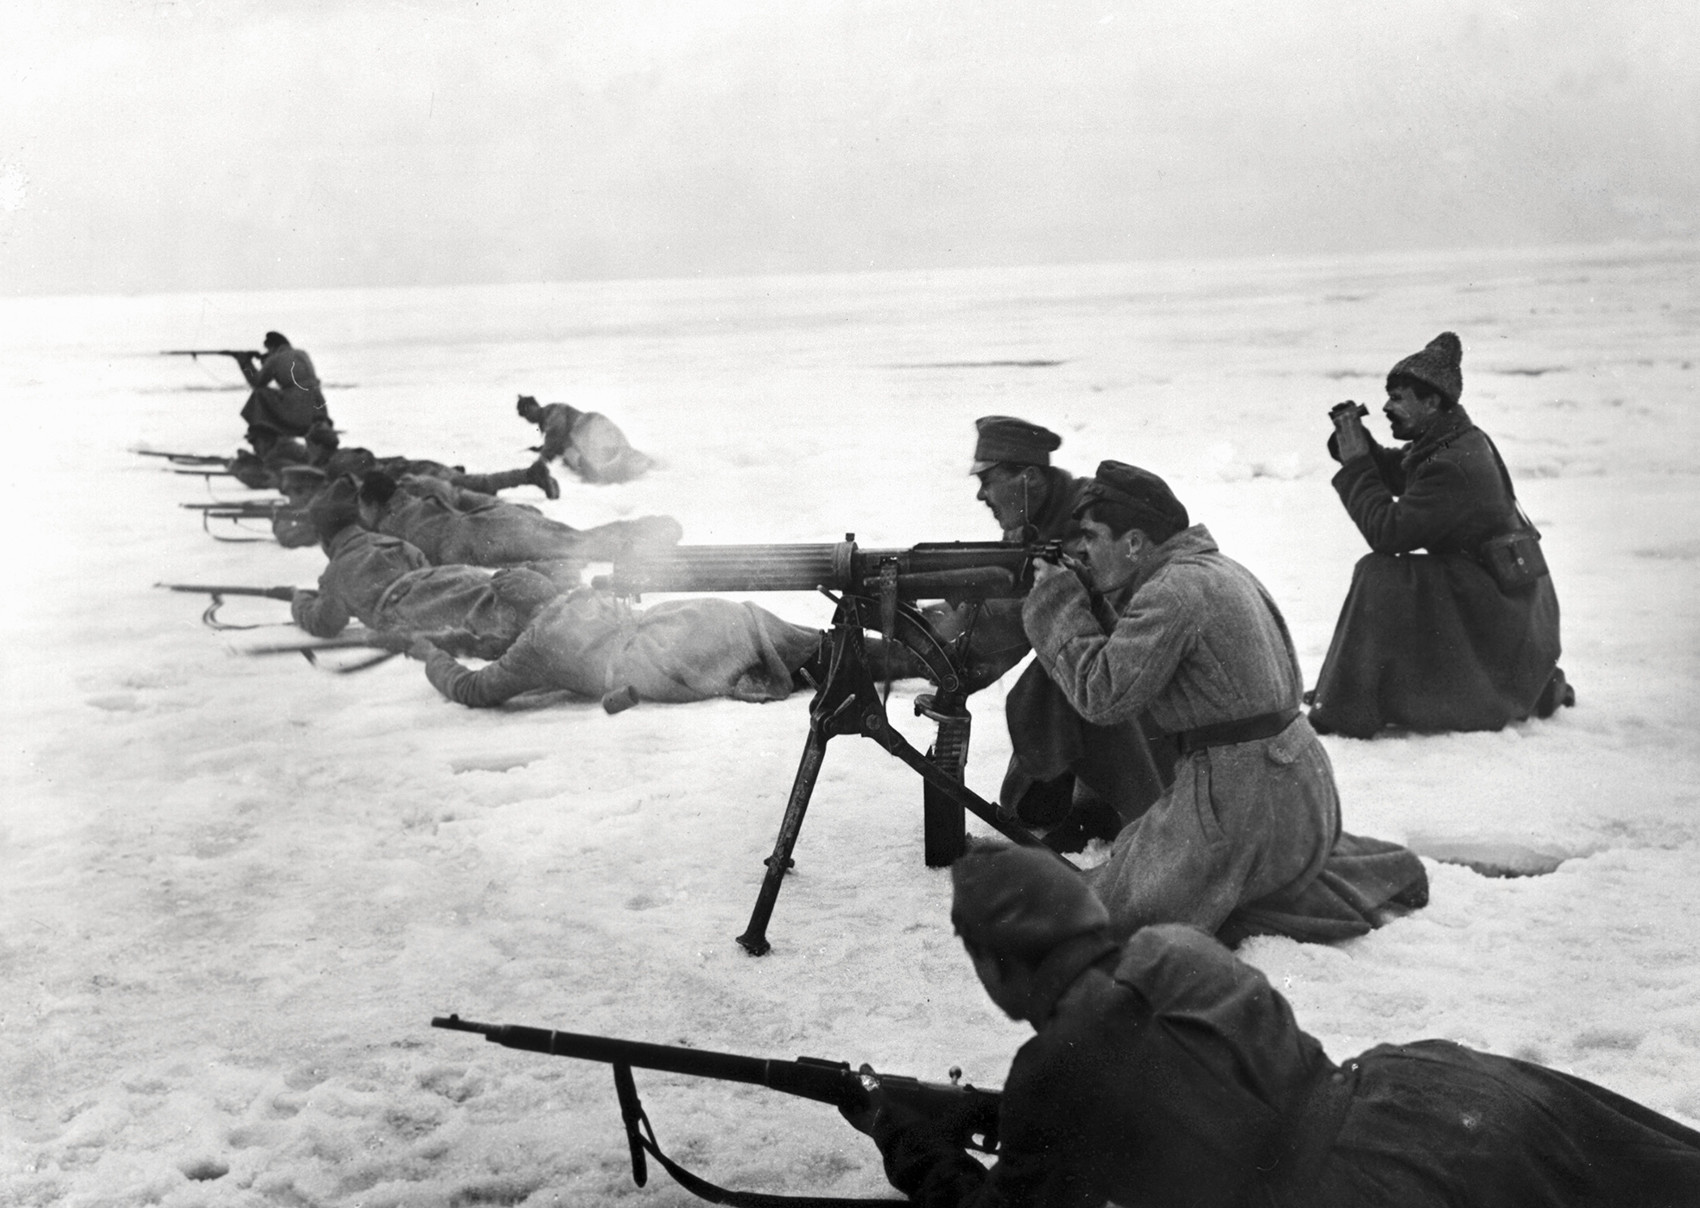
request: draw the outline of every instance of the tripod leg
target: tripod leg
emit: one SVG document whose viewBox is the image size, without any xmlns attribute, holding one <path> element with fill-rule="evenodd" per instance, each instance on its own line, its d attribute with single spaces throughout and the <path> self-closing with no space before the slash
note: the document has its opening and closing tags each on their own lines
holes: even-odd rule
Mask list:
<svg viewBox="0 0 1700 1208">
<path fill-rule="evenodd" d="M 824 726 L 812 721 L 773 852 L 766 860 L 766 872 L 745 932 L 736 941 L 753 956 L 762 956 L 770 950 L 765 931 L 775 905 L 784 875 L 791 862 L 791 853 L 798 838 L 808 803 L 820 771 L 829 734 Z"/>
</svg>

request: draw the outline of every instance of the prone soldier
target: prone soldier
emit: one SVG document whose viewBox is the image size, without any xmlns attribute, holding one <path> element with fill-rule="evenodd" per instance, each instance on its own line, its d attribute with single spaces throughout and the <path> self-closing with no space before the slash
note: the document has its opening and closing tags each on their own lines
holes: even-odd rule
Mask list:
<svg viewBox="0 0 1700 1208">
<path fill-rule="evenodd" d="M 1562 1203 L 1627 1208 L 1700 1203 L 1700 1133 L 1594 1084 L 1545 1067 L 1439 1040 L 1380 1045 L 1338 1064 L 1295 1021 L 1290 1006 L 1259 971 L 1193 928 L 1168 923 L 1120 936 L 1107 911 L 1078 877 L 1040 851 L 979 843 L 952 865 L 954 927 L 990 999 L 1011 1018 L 1031 1022 L 1036 1034 L 1017 1052 L 1001 1095 L 998 1162 L 988 1169 L 921 1114 L 874 1088 L 867 1104 L 840 1108 L 846 1119 L 877 1141 L 891 1184 L 927 1208 L 1044 1204 L 1064 1208 L 1103 1204 L 1258 1204 L 1337 1208 L 1368 1204 L 1429 1208 L 1466 1204 L 1490 1208 Z"/>
</svg>

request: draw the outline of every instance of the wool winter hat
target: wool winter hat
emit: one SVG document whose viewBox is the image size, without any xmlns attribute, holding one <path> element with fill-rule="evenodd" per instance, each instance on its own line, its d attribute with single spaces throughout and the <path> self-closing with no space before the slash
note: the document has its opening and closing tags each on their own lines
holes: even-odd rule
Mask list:
<svg viewBox="0 0 1700 1208">
<path fill-rule="evenodd" d="M 1108 929 L 1108 911 L 1073 867 L 1044 848 L 979 842 L 950 866 L 954 890 L 951 918 L 956 931 L 971 949 L 1036 964 L 1049 952 L 1069 940 Z"/>
<path fill-rule="evenodd" d="M 342 477 L 333 481 L 316 494 L 306 508 L 307 516 L 322 540 L 327 540 L 346 527 L 358 523 L 360 488 L 352 478 Z"/>
<path fill-rule="evenodd" d="M 277 331 L 267 331 L 263 338 L 263 344 L 268 349 L 290 345 L 288 339 Z"/>
<path fill-rule="evenodd" d="M 1164 480 L 1150 471 L 1120 461 L 1106 460 L 1100 463 L 1093 479 L 1084 489 L 1072 516 L 1079 519 L 1093 502 L 1102 501 L 1120 504 L 1133 512 L 1135 524 L 1143 530 L 1147 528 L 1154 539 L 1161 541 L 1189 526 L 1190 521 L 1187 509 L 1174 495 Z"/>
<path fill-rule="evenodd" d="M 977 475 L 997 464 L 1050 466 L 1049 453 L 1060 446 L 1062 437 L 1041 426 L 1015 417 L 987 416 L 974 421 L 978 434 L 971 473 Z"/>
<path fill-rule="evenodd" d="M 1402 376 L 1412 378 L 1436 389 L 1452 404 L 1458 403 L 1462 390 L 1461 367 L 1462 347 L 1458 336 L 1453 332 L 1445 331 L 1436 336 L 1424 349 L 1398 362 L 1388 374 L 1387 387 L 1391 392 L 1396 378 Z"/>
<path fill-rule="evenodd" d="M 316 493 L 324 487 L 329 477 L 323 469 L 311 465 L 297 464 L 284 467 L 277 472 L 279 488 L 285 495 L 292 498 L 309 493 Z"/>
</svg>

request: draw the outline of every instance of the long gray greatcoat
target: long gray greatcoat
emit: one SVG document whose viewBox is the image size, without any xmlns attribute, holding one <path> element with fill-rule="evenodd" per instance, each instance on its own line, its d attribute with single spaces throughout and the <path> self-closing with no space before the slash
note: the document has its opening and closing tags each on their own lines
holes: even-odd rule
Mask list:
<svg viewBox="0 0 1700 1208">
<path fill-rule="evenodd" d="M 1025 669 L 1007 696 L 1004 709 L 1013 751 L 999 795 L 1004 808 L 1014 811 L 1033 785 L 1072 774 L 1081 788 L 1107 802 L 1124 820 L 1134 819 L 1158 799 L 1173 776 L 1173 758 L 1168 750 L 1152 748 L 1159 731 L 1143 716 L 1100 725 L 1078 715 L 1036 661 Z M 941 608 L 928 610 L 929 618 L 945 638 L 966 631 L 965 677 L 972 686 L 992 683 L 1024 659 L 1031 648 L 1023 626 L 1019 600 L 988 600 L 953 611 Z M 1004 541 L 1021 544 L 1067 540 L 1076 528 L 1072 515 L 1089 481 L 1058 467 L 1045 467 L 1047 490 L 1044 504 L 1028 517 L 1029 531 L 1005 531 Z"/>
<path fill-rule="evenodd" d="M 285 436 L 302 436 L 315 421 L 329 421 L 325 397 L 311 359 L 306 352 L 286 345 L 268 352 L 256 366 L 244 361 L 237 362 L 253 390 L 241 413 L 250 428 Z"/>
<path fill-rule="evenodd" d="M 1143 929 L 1118 950 L 1085 939 L 1055 950 L 1039 969 L 1058 990 L 1034 1013 L 1038 1033 L 1017 1052 L 1001 1094 L 999 1162 L 989 1170 L 924 1125 L 886 1115 L 873 1126 L 892 1183 L 923 1208 L 1092 1208 L 1103 1203 L 1231 1208 L 1524 1208 L 1537 1205 L 1642 1208 L 1700 1204 L 1700 1133 L 1594 1084 L 1538 1065 L 1435 1040 L 1380 1046 L 1336 1066 L 1261 972 L 1190 928 L 1162 926 Z"/>
<path fill-rule="evenodd" d="M 639 611 L 604 593 L 584 589 L 572 592 L 546 605 L 502 658 L 474 672 L 439 650 L 426 660 L 427 678 L 445 697 L 471 707 L 491 707 L 530 691 L 567 691 L 596 699 L 626 688 L 643 700 L 678 703 L 724 696 L 752 702 L 783 699 L 793 691 L 792 674 L 821 646 L 822 630 L 790 624 L 754 604 L 707 598 L 667 601 Z"/>
<path fill-rule="evenodd" d="M 1338 798 L 1329 757 L 1299 710 L 1303 684 L 1293 644 L 1279 610 L 1253 574 L 1220 552 L 1204 525 L 1195 525 L 1164 542 L 1138 577 L 1097 615 L 1089 592 L 1076 576 L 1059 573 L 1036 585 L 1024 604 L 1024 621 L 1039 663 L 1076 710 L 1090 723 L 1109 724 L 1147 711 L 1170 734 L 1290 710 L 1296 718 L 1272 737 L 1201 749 L 1180 758 L 1173 783 L 1149 811 L 1120 831 L 1107 861 L 1085 874 L 1110 912 L 1113 931 L 1121 937 L 1151 923 L 1184 922 L 1236 937 L 1267 930 L 1306 939 L 1335 939 L 1366 932 L 1380 923 L 1379 908 L 1391 898 L 1414 906 L 1426 901 L 1426 878 L 1419 860 L 1399 846 L 1342 834 Z"/>
<path fill-rule="evenodd" d="M 1442 413 L 1434 428 L 1410 446 L 1391 451 L 1372 442 L 1371 452 L 1340 467 L 1332 484 L 1373 551 L 1359 561 L 1317 684 L 1312 720 L 1322 729 L 1366 738 L 1389 724 L 1427 731 L 1493 730 L 1530 716 L 1560 657 L 1559 607 L 1550 575 L 1521 590 L 1503 591 L 1477 558 L 1482 541 L 1514 527 L 1514 505 L 1490 442 L 1460 407 Z"/>
<path fill-rule="evenodd" d="M 551 519 L 529 505 L 514 504 L 429 477 L 412 476 L 402 479 L 378 521 L 378 531 L 399 536 L 418 547 L 434 565 L 457 563 L 490 567 L 553 563 L 579 566 L 592 561 L 608 561 L 636 546 L 676 544 L 683 532 L 677 521 L 668 515 L 646 516 L 579 530 Z"/>
<path fill-rule="evenodd" d="M 455 563 L 489 567 L 577 558 L 585 540 L 574 528 L 546 517 L 538 509 L 452 486 L 438 478 L 414 475 L 401 479 L 378 524 L 379 531 L 401 537 L 418 548 L 436 566 Z"/>
<path fill-rule="evenodd" d="M 542 407 L 537 423 L 544 439 L 538 454 L 544 462 L 555 458 L 589 483 L 622 483 L 640 476 L 653 465 L 653 459 L 631 447 L 622 431 L 602 413 L 580 411 L 565 404 L 549 404 Z"/>
<path fill-rule="evenodd" d="M 418 632 L 456 631 L 456 649 L 479 658 L 497 658 L 508 648 L 530 620 L 530 612 L 510 605 L 502 596 L 499 579 L 486 570 L 464 565 L 432 567 L 418 549 L 399 539 L 351 525 L 342 529 L 325 545 L 329 560 L 315 591 L 297 592 L 291 604 L 294 621 L 315 637 L 337 637 L 354 618 L 372 630 Z M 517 569 L 496 574 L 525 575 L 533 572 Z"/>
</svg>

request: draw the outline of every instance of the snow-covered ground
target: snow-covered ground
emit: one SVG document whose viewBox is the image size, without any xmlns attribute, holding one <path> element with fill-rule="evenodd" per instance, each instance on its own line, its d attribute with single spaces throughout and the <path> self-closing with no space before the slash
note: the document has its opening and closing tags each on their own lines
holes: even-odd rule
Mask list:
<svg viewBox="0 0 1700 1208">
<path fill-rule="evenodd" d="M 1063 433 L 1059 462 L 1086 474 L 1104 456 L 1148 464 L 1279 599 L 1314 678 L 1361 544 L 1329 486 L 1326 408 L 1346 396 L 1377 403 L 1385 369 L 1448 327 L 1465 341 L 1465 404 L 1503 450 L 1554 569 L 1577 708 L 1495 734 L 1329 740 L 1351 831 L 1406 841 L 1431 858 L 1432 906 L 1363 940 L 1330 948 L 1262 938 L 1245 946 L 1337 1058 L 1384 1040 L 1442 1037 L 1555 1065 L 1700 1125 L 1700 626 L 1699 248 L 1680 247 L 515 287 L 0 301 L 0 375 L 14 451 L 5 464 L 4 753 L 0 848 L 0 1205 L 257 1205 L 681 1204 L 690 1200 L 660 1172 L 634 1191 L 607 1068 L 513 1052 L 427 1026 L 440 1012 L 770 1056 L 812 1055 L 997 1086 L 1024 1032 L 987 1003 L 948 928 L 949 878 L 922 865 L 918 779 L 869 742 L 834 740 L 760 960 L 738 947 L 804 738 L 808 703 L 647 705 L 610 717 L 591 701 L 477 713 L 444 702 L 405 659 L 349 676 L 239 650 L 292 631 L 208 632 L 196 598 L 155 590 L 157 580 L 310 585 L 320 552 L 213 542 L 178 504 L 209 493 L 129 447 L 230 452 L 240 439 L 233 365 L 154 356 L 160 348 L 252 345 L 273 326 L 313 353 L 348 441 L 492 470 L 522 464 L 534 436 L 511 412 L 518 392 L 606 411 L 662 466 L 618 488 L 568 484 L 546 511 L 579 526 L 654 511 L 679 516 L 689 542 L 858 540 L 876 546 L 995 535 L 966 475 L 976 415 L 1017 413 Z M 662 1146 L 718 1183 L 778 1191 L 867 1196 L 885 1188 L 876 1151 L 829 1109 L 746 1087 L 638 1073 Z M 976 697 L 969 784 L 993 795 L 1008 752 L 1001 701 L 1014 676 Z M 826 600 L 788 593 L 760 600 L 789 619 L 827 623 Z M 1491 879 L 1443 857 L 1554 866 L 1548 875 Z M 924 747 L 909 684 L 891 699 L 896 723 Z M 281 623 L 283 604 L 235 603 L 228 619 Z"/>
</svg>

